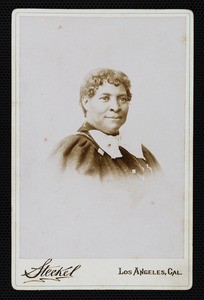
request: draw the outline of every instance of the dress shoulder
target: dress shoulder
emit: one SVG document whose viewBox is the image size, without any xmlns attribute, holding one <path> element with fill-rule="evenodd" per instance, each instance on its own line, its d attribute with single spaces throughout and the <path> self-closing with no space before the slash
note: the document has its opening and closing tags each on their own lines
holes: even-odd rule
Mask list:
<svg viewBox="0 0 204 300">
<path fill-rule="evenodd" d="M 94 165 L 94 161 L 96 158 L 95 154 L 97 150 L 95 146 L 90 139 L 89 139 L 85 136 L 74 134 L 76 135 L 72 135 L 65 138 L 61 141 L 59 143 L 56 147 L 52 155 L 56 159 L 57 159 L 59 164 L 62 171 L 68 168 L 68 169 L 72 169 L 76 170 L 85 174 L 87 174 L 91 173 Z"/>
<path fill-rule="evenodd" d="M 142 151 L 145 159 L 148 165 L 155 171 L 160 171 L 161 169 L 161 168 L 157 160 L 153 154 L 143 145 L 142 146 Z"/>
</svg>

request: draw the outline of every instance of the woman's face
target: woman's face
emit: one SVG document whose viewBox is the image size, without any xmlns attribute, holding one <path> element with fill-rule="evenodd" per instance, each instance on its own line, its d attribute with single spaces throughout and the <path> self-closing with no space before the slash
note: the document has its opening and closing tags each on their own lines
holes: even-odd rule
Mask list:
<svg viewBox="0 0 204 300">
<path fill-rule="evenodd" d="M 119 128 L 125 123 L 127 116 L 129 108 L 129 104 L 126 90 L 123 84 L 116 86 L 107 82 L 105 82 L 101 87 L 100 85 L 95 95 L 89 99 L 84 97 L 83 104 L 87 112 L 87 121 L 91 124 L 97 129 L 107 134 L 118 134 Z"/>
</svg>

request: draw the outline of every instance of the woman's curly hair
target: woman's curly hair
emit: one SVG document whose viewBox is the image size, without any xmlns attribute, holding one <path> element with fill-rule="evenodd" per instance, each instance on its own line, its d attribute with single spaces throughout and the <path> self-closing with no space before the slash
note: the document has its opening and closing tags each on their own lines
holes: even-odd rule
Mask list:
<svg viewBox="0 0 204 300">
<path fill-rule="evenodd" d="M 84 107 L 83 108 L 83 103 L 82 101 L 83 97 L 88 97 L 89 99 L 93 97 L 99 87 L 100 86 L 104 84 L 104 82 L 107 82 L 116 86 L 118 86 L 121 84 L 123 84 L 125 88 L 127 93 L 128 101 L 130 101 L 132 96 L 130 89 L 131 87 L 131 83 L 129 79 L 126 74 L 120 71 L 115 70 L 106 68 L 101 68 L 95 70 L 88 74 L 84 81 L 85 82 L 81 85 L 80 92 L 80 104 L 82 108 L 85 115 L 86 117 L 86 111 Z"/>
</svg>

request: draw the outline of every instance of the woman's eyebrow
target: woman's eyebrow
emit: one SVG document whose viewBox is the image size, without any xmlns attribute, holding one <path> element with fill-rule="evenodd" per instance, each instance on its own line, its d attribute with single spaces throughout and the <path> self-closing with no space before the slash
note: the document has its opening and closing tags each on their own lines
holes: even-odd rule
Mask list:
<svg viewBox="0 0 204 300">
<path fill-rule="evenodd" d="M 116 95 L 119 97 L 120 96 L 127 96 L 127 94 L 125 93 L 123 94 Z M 109 93 L 103 93 L 100 95 L 106 95 L 111 96 L 111 94 Z"/>
</svg>

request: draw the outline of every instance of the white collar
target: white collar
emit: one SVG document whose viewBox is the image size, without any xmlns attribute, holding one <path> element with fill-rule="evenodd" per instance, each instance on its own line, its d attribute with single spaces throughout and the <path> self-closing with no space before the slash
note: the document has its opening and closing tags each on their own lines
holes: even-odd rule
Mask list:
<svg viewBox="0 0 204 300">
<path fill-rule="evenodd" d="M 103 150 L 104 151 L 112 158 L 122 157 L 122 153 L 120 151 L 119 146 L 121 146 L 134 155 L 138 158 L 144 158 L 142 147 L 141 143 L 135 143 L 131 145 L 126 143 L 125 142 L 121 136 L 121 135 L 114 136 L 108 135 L 98 130 L 89 130 L 90 135 L 91 135 L 102 150 L 99 149 L 99 154 L 100 152 L 103 156 Z M 107 145 L 111 144 L 111 146 Z"/>
<path fill-rule="evenodd" d="M 122 154 L 119 148 L 119 146 L 121 146 L 134 155 L 138 158 L 144 158 L 141 143 L 135 143 L 131 145 L 124 142 L 121 136 L 122 135 L 112 136 L 113 135 L 108 135 L 98 130 L 89 130 L 90 135 L 92 136 L 101 149 L 99 149 L 99 154 L 100 152 L 103 156 L 103 151 L 105 151 L 110 157 L 114 159 L 118 157 L 122 157 Z"/>
<path fill-rule="evenodd" d="M 144 160 L 144 155 L 142 149 L 142 143 L 137 143 L 137 141 L 134 141 L 134 144 L 132 140 L 131 143 L 124 141 L 123 138 L 121 138 L 120 145 L 124 148 L 129 152 L 138 158 L 143 158 Z"/>
<path fill-rule="evenodd" d="M 110 157 L 114 159 L 117 158 L 122 157 L 122 153 L 121 153 L 119 148 L 120 144 L 121 138 L 118 134 L 117 136 L 108 135 L 98 130 L 89 130 L 90 135 L 92 136 L 101 149 L 105 151 Z"/>
</svg>

